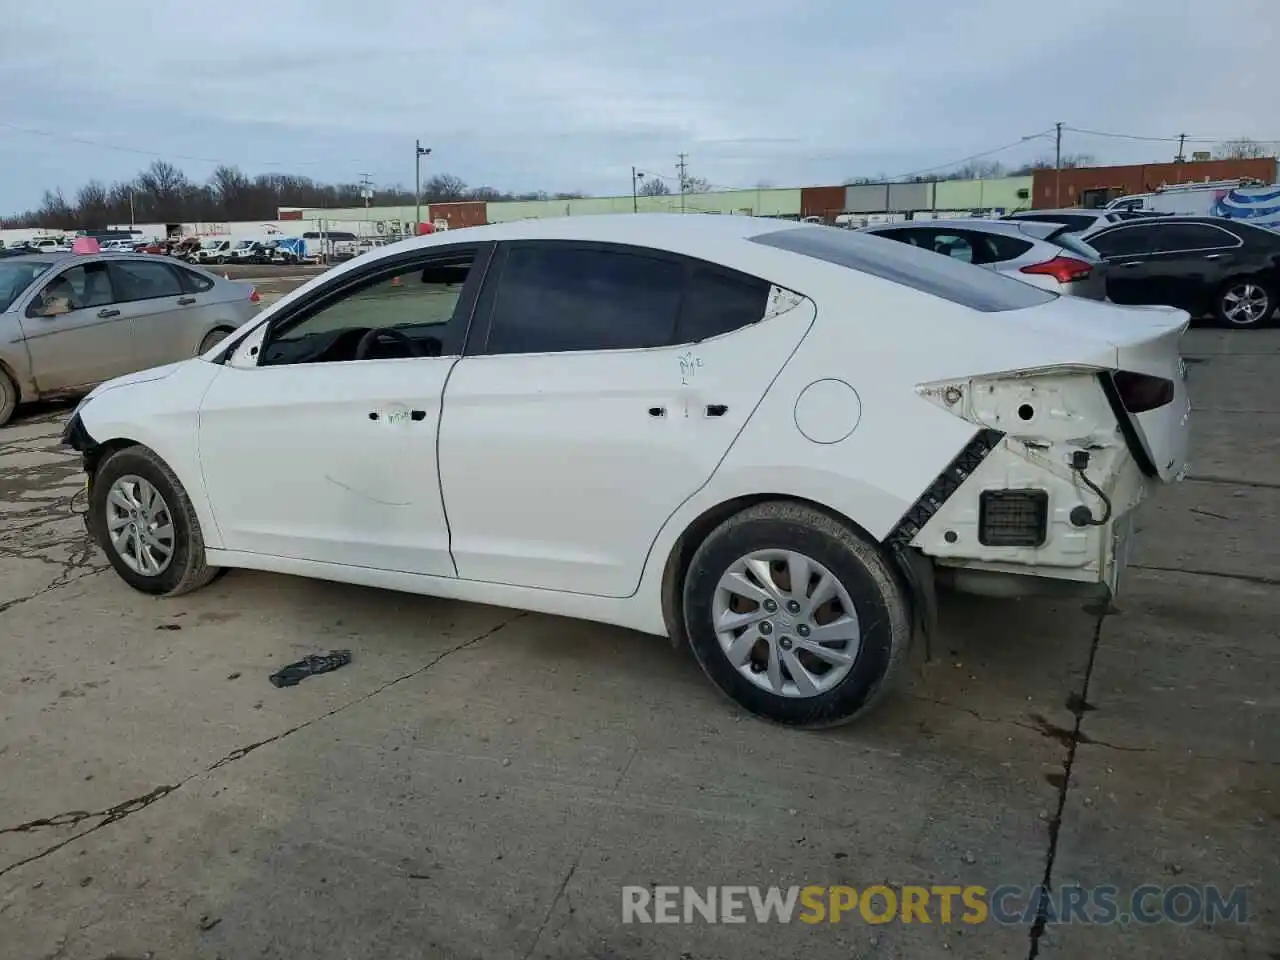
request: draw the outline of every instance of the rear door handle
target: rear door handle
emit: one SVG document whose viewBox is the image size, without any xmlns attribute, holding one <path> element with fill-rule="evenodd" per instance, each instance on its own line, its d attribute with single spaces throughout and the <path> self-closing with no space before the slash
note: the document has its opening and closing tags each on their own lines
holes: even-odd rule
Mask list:
<svg viewBox="0 0 1280 960">
<path fill-rule="evenodd" d="M 1129 261 L 1118 264 L 1118 266 L 1127 268 L 1143 266 L 1144 261 Z"/>
<path fill-rule="evenodd" d="M 190 305 L 196 303 L 196 298 L 192 296 L 185 296 L 178 298 L 177 303 L 179 305 Z"/>
<path fill-rule="evenodd" d="M 100 318 L 105 319 L 119 316 L 121 311 L 117 309 L 104 308 L 98 311 L 97 316 Z"/>
<path fill-rule="evenodd" d="M 1222 253 L 1212 253 L 1204 255 L 1204 259 L 1209 260 L 1216 260 L 1221 258 L 1226 255 Z"/>
<path fill-rule="evenodd" d="M 705 407 L 706 416 L 715 418 L 723 416 L 728 410 L 727 405 L 721 404 L 710 404 Z"/>
</svg>

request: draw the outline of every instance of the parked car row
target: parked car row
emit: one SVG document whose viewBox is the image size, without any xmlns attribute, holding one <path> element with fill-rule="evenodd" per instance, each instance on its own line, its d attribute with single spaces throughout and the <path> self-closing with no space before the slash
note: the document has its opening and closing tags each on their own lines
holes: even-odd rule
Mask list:
<svg viewBox="0 0 1280 960">
<path fill-rule="evenodd" d="M 1120 210 L 1027 211 L 996 220 L 911 221 L 867 228 L 864 232 L 916 246 L 999 272 L 1059 293 L 1127 305 L 1167 305 L 1188 311 L 1194 317 L 1212 316 L 1220 325 L 1231 328 L 1258 328 L 1272 321 L 1280 304 L 1280 232 L 1238 220 L 1213 217 L 1190 217 Z"/>
</svg>

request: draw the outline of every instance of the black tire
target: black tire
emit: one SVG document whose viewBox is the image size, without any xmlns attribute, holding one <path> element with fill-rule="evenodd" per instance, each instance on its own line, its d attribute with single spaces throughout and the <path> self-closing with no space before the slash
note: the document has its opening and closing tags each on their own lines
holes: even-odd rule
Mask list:
<svg viewBox="0 0 1280 960">
<path fill-rule="evenodd" d="M 137 445 L 121 449 L 111 454 L 99 465 L 91 487 L 89 523 L 92 534 L 121 578 L 132 587 L 144 593 L 167 596 L 178 596 L 203 587 L 217 575 L 219 569 L 209 567 L 205 561 L 205 546 L 198 518 L 185 489 L 168 465 L 148 447 Z M 106 528 L 106 500 L 113 483 L 126 474 L 141 477 L 155 487 L 165 501 L 174 530 L 174 549 L 169 565 L 156 576 L 148 576 L 131 569 L 124 561 L 110 541 Z"/>
<path fill-rule="evenodd" d="M 226 258 L 222 256 L 215 257 L 215 263 L 218 265 L 224 265 L 226 262 Z"/>
<path fill-rule="evenodd" d="M 1220 326 L 1231 329 L 1257 329 L 1267 325 L 1276 312 L 1277 304 L 1275 288 L 1272 283 L 1249 277 L 1237 277 L 1229 280 L 1220 287 L 1214 298 L 1213 311 L 1216 322 Z M 1255 318 L 1250 319 L 1232 318 L 1229 314 L 1232 305 L 1228 298 L 1248 287 L 1259 292 L 1265 299 L 1265 306 Z"/>
<path fill-rule="evenodd" d="M 13 416 L 17 406 L 19 395 L 18 387 L 4 370 L 0 370 L 0 426 L 7 424 Z"/>
<path fill-rule="evenodd" d="M 686 629 L 694 655 L 708 676 L 722 692 L 753 715 L 785 725 L 816 728 L 846 723 L 866 713 L 892 685 L 904 662 L 910 644 L 911 624 L 908 598 L 891 565 L 881 550 L 841 521 L 814 507 L 790 501 L 774 501 L 751 507 L 725 521 L 698 547 L 684 579 L 683 596 Z M 850 595 L 860 626 L 860 643 L 850 672 L 829 689 L 810 697 L 790 697 L 767 691 L 742 674 L 728 659 L 714 630 L 713 603 L 720 579 L 733 563 L 757 550 L 784 549 L 801 553 L 830 571 Z"/>
</svg>

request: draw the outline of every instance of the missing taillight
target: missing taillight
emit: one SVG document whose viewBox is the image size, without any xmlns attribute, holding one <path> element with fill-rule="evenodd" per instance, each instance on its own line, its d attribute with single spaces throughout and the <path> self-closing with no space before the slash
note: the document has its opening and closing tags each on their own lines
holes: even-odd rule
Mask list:
<svg viewBox="0 0 1280 960">
<path fill-rule="evenodd" d="M 1118 371 L 1111 376 L 1124 409 L 1135 414 L 1157 409 L 1172 402 L 1175 395 L 1175 386 L 1172 380 L 1154 376 L 1126 371 Z"/>
<path fill-rule="evenodd" d="M 1092 265 L 1084 261 L 1068 257 L 1056 257 L 1046 262 L 1024 266 L 1020 268 L 1020 272 L 1026 274 L 1051 276 L 1060 283 L 1064 284 L 1078 281 L 1088 278 L 1092 270 Z"/>
</svg>

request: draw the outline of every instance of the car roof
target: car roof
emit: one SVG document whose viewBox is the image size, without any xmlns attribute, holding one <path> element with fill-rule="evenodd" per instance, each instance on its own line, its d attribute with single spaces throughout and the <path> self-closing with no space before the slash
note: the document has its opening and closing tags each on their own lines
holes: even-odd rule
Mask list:
<svg viewBox="0 0 1280 960">
<path fill-rule="evenodd" d="M 95 260 L 120 262 L 125 261 L 156 261 L 169 263 L 175 266 L 180 265 L 171 258 L 155 255 L 127 252 L 119 252 L 105 249 L 100 252 L 83 254 L 64 251 L 44 253 L 23 254 L 4 258 L 6 262 L 33 262 L 54 265 L 72 261 Z M 182 263 L 182 267 L 191 269 L 193 265 Z"/>
<path fill-rule="evenodd" d="M 1204 224 L 1226 228 L 1230 226 L 1251 226 L 1230 218 L 1199 215 L 1168 215 L 1152 218 L 1143 217 L 1139 218 L 1122 220 L 1107 224 L 1088 232 L 1097 233 L 1104 229 L 1112 229 L 1120 227 L 1149 226 L 1154 225 L 1187 223 Z"/>
<path fill-rule="evenodd" d="M 1088 216 L 1101 217 L 1116 212 L 1097 209 L 1083 208 L 1052 208 L 1050 209 L 1035 209 L 1020 211 L 1006 215 L 1005 219 L 1014 219 L 1032 216 L 1046 216 L 1067 214 L 1075 216 Z"/>
<path fill-rule="evenodd" d="M 34 253 L 30 254 L 18 254 L 5 257 L 5 262 L 18 262 L 41 263 L 52 264 L 70 256 L 69 254 L 63 253 Z"/>
</svg>

